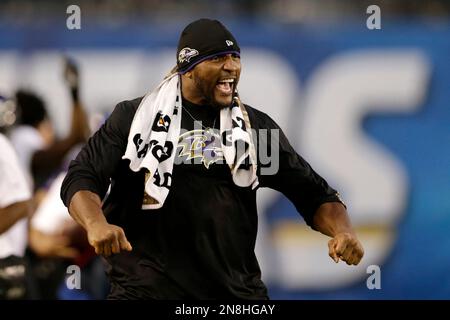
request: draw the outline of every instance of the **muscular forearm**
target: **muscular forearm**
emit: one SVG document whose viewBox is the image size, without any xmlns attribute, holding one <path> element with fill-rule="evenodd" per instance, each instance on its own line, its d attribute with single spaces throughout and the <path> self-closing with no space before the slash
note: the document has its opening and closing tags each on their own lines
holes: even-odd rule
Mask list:
<svg viewBox="0 0 450 320">
<path fill-rule="evenodd" d="M 101 201 L 99 196 L 89 191 L 78 191 L 72 198 L 69 207 L 69 211 L 72 217 L 80 224 L 84 227 L 87 232 L 89 244 L 94 247 L 97 254 L 101 254 L 107 256 L 118 253 L 122 251 L 131 251 L 132 247 L 125 235 L 124 231 L 121 227 L 109 224 L 106 220 L 101 209 Z"/>
<path fill-rule="evenodd" d="M 29 201 L 24 201 L 15 203 L 4 208 L 0 208 L 0 235 L 6 231 L 11 227 L 18 221 L 21 219 L 29 216 L 32 207 L 30 199 Z"/>
<path fill-rule="evenodd" d="M 89 228 L 96 224 L 102 224 L 107 223 L 105 217 L 101 208 L 101 202 L 100 197 L 96 194 L 92 192 L 84 190 L 82 190 L 75 193 L 71 200 L 69 207 L 69 212 L 73 219 L 81 225 L 85 230 L 89 230 Z"/>
<path fill-rule="evenodd" d="M 339 202 L 323 203 L 316 212 L 313 221 L 313 227 L 318 231 L 333 238 L 328 242 L 329 252 L 329 256 L 337 263 L 340 259 L 351 265 L 358 265 L 364 254 L 364 250 L 353 229 L 345 207 Z"/>
<path fill-rule="evenodd" d="M 349 217 L 345 208 L 340 202 L 329 202 L 321 205 L 317 210 L 314 216 L 313 223 L 314 229 L 328 236 L 333 237 L 340 233 L 354 233 Z"/>
</svg>

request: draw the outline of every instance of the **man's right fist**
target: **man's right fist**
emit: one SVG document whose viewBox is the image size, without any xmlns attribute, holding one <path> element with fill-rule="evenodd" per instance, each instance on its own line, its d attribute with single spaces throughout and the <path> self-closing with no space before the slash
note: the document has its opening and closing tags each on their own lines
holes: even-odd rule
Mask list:
<svg viewBox="0 0 450 320">
<path fill-rule="evenodd" d="M 102 223 L 91 226 L 87 231 L 88 239 L 90 245 L 94 247 L 96 254 L 105 256 L 106 258 L 112 254 L 116 254 L 122 251 L 131 251 L 132 247 L 125 235 L 124 231 L 121 227 L 114 225 L 106 223 Z"/>
</svg>

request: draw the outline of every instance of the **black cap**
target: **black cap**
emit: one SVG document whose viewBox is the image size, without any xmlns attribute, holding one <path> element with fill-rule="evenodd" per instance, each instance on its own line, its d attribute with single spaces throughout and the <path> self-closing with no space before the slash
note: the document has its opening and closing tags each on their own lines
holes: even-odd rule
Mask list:
<svg viewBox="0 0 450 320">
<path fill-rule="evenodd" d="M 179 73 L 184 73 L 190 70 L 197 64 L 218 54 L 240 54 L 240 49 L 236 40 L 229 30 L 220 22 L 216 20 L 204 19 L 199 19 L 189 24 L 182 32 L 179 40 L 177 52 L 177 64 Z"/>
</svg>

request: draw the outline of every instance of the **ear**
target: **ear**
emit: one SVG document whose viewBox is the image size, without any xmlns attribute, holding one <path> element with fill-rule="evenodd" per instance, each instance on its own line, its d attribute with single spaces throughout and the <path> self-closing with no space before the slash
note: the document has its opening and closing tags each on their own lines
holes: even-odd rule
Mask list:
<svg viewBox="0 0 450 320">
<path fill-rule="evenodd" d="M 184 77 L 185 76 L 190 79 L 192 79 L 193 76 L 192 71 L 187 71 L 189 72 L 184 73 Z"/>
</svg>

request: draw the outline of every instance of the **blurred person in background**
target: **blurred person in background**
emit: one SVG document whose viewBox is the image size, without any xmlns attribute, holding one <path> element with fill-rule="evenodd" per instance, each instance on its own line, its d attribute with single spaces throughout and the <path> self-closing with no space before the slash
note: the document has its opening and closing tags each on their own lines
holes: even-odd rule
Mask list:
<svg viewBox="0 0 450 320">
<path fill-rule="evenodd" d="M 53 126 L 49 118 L 46 107 L 42 99 L 33 93 L 21 90 L 16 93 L 16 100 L 18 111 L 18 120 L 15 127 L 10 130 L 10 139 L 15 148 L 24 168 L 29 174 L 35 190 L 37 190 L 44 185 L 54 172 L 55 170 L 59 169 L 64 158 L 71 149 L 78 144 L 85 142 L 88 137 L 89 131 L 85 110 L 80 102 L 79 95 L 79 80 L 78 71 L 75 64 L 69 60 L 66 59 L 64 77 L 71 95 L 72 105 L 71 125 L 69 133 L 64 139 L 56 139 Z"/>
<path fill-rule="evenodd" d="M 41 202 L 30 221 L 30 244 L 31 248 L 41 260 L 60 261 L 61 268 L 59 268 L 60 273 L 60 277 L 54 277 L 54 298 L 60 299 L 81 300 L 97 300 L 106 298 L 109 287 L 105 272 L 105 267 L 104 263 L 100 257 L 96 255 L 94 249 L 89 245 L 86 233 L 82 227 L 73 220 L 59 197 L 62 181 L 67 172 L 67 164 L 59 174 L 52 182 L 46 193 L 45 197 Z M 81 274 L 81 288 L 77 290 L 70 290 L 66 284 L 66 270 L 68 265 L 76 265 L 80 268 Z M 75 154 L 79 152 L 80 148 L 75 148 L 70 154 L 65 163 L 73 159 Z"/>
<path fill-rule="evenodd" d="M 340 259 L 351 265 L 358 265 L 363 255 L 363 249 L 352 227 L 346 211 L 337 191 L 330 187 L 293 149 L 277 124 L 265 114 L 241 103 L 236 89 L 241 70 L 240 49 L 234 36 L 217 20 L 202 19 L 189 24 L 181 33 L 177 53 L 177 66 L 154 91 L 144 97 L 119 103 L 110 117 L 72 162 L 61 189 L 61 197 L 73 218 L 86 229 L 89 241 L 97 253 L 107 257 L 111 286 L 110 299 L 205 299 L 219 298 L 267 299 L 268 295 L 254 251 L 257 231 L 256 186 L 268 187 L 281 191 L 292 201 L 311 227 L 331 237 L 329 244 L 329 256 L 337 263 Z M 271 175 L 261 174 L 261 160 L 256 158 L 254 143 L 267 147 L 267 141 L 252 139 L 250 128 L 279 130 L 279 170 Z M 111 192 L 105 196 L 111 182 Z"/>
<path fill-rule="evenodd" d="M 44 189 L 45 194 L 30 221 L 30 235 L 29 240 L 30 248 L 40 262 L 36 264 L 36 274 L 40 276 L 40 286 L 41 298 L 68 299 L 74 300 L 105 299 L 108 289 L 104 264 L 101 258 L 95 255 L 93 248 L 89 245 L 84 229 L 73 220 L 59 197 L 59 191 L 69 163 L 79 151 L 83 142 L 72 147 L 66 154 L 60 166 L 52 175 L 56 177 L 47 181 L 48 187 Z M 79 104 L 79 72 L 74 60 L 66 65 L 65 78 L 71 89 L 74 105 Z M 77 290 L 70 290 L 66 284 L 67 269 L 68 265 L 77 265 L 81 271 L 81 288 Z M 91 122 L 92 128 L 84 128 L 83 130 L 89 129 L 87 135 L 98 129 L 103 117 Z M 93 117 L 100 117 L 97 113 Z"/>
<path fill-rule="evenodd" d="M 32 194 L 28 183 L 15 151 L 5 135 L 0 132 L 0 240 L 0 299 L 23 299 L 28 297 L 27 278 L 28 268 L 24 258 L 27 242 L 27 220 L 32 211 Z"/>
<path fill-rule="evenodd" d="M 48 187 L 63 168 L 64 160 L 76 146 L 86 141 L 89 134 L 89 129 L 85 111 L 79 99 L 79 72 L 75 62 L 65 58 L 64 65 L 64 79 L 71 96 L 72 104 L 72 116 L 70 132 L 65 138 L 57 140 L 44 103 L 36 94 L 19 90 L 16 94 L 16 102 L 18 110 L 18 124 L 10 130 L 11 140 L 17 151 L 23 167 L 28 174 L 29 183 L 34 187 L 34 200 L 36 208 L 40 208 L 42 203 L 46 202 Z M 43 210 L 38 210 L 33 217 L 29 230 L 29 250 L 27 254 L 29 258 L 33 279 L 33 298 L 40 299 L 56 299 L 58 287 L 64 279 L 67 264 L 74 263 L 81 253 L 73 247 L 73 237 L 78 238 L 83 235 L 73 221 L 66 221 L 64 229 L 54 212 L 48 212 L 43 215 Z M 45 221 L 50 225 L 42 229 L 42 224 L 33 223 L 34 220 L 42 220 L 42 216 L 50 215 L 51 219 Z M 56 226 L 58 232 L 47 232 L 51 226 Z M 50 206 L 45 206 L 46 210 L 51 210 Z"/>
</svg>

